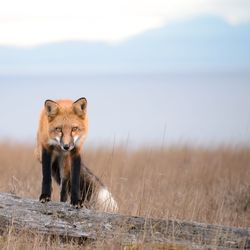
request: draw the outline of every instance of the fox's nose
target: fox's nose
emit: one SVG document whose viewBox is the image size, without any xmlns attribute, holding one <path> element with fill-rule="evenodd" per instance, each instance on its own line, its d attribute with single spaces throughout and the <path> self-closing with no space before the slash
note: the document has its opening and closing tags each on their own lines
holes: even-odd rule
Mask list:
<svg viewBox="0 0 250 250">
<path fill-rule="evenodd" d="M 69 144 L 64 144 L 63 147 L 64 150 L 69 150 L 70 146 Z"/>
</svg>

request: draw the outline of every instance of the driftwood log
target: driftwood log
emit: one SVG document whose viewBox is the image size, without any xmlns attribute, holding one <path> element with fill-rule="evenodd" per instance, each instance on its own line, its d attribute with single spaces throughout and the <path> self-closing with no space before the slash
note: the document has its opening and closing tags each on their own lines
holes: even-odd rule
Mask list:
<svg viewBox="0 0 250 250">
<path fill-rule="evenodd" d="M 80 242 L 99 241 L 108 241 L 112 240 L 127 249 L 141 249 L 141 245 L 149 247 L 142 249 L 250 249 L 250 229 L 236 228 L 228 227 L 217 225 L 210 225 L 186 221 L 156 219 L 107 213 L 103 213 L 85 209 L 76 210 L 67 203 L 53 202 L 46 204 L 41 204 L 37 200 L 22 198 L 12 194 L 4 193 L 0 193 L 0 232 L 4 233 L 11 227 L 18 231 L 25 231 L 38 233 L 51 236 L 57 236 L 65 240 L 70 239 L 76 240 Z"/>
</svg>

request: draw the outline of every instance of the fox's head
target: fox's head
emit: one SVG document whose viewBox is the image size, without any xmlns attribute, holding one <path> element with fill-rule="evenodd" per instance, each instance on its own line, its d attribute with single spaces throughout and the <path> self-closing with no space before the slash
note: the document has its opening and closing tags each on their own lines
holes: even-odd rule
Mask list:
<svg viewBox="0 0 250 250">
<path fill-rule="evenodd" d="M 75 148 L 79 148 L 82 144 L 87 134 L 88 126 L 88 121 L 86 107 L 87 109 L 87 102 L 86 98 L 80 98 L 74 102 L 70 100 L 61 100 L 57 101 L 47 100 L 45 102 L 45 112 L 47 116 L 48 120 L 48 144 L 56 146 L 65 152 L 70 151 Z"/>
</svg>

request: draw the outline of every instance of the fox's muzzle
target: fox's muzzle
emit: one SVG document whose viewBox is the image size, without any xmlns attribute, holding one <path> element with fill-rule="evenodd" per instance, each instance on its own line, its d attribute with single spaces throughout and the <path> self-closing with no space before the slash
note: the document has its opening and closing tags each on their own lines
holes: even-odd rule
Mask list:
<svg viewBox="0 0 250 250">
<path fill-rule="evenodd" d="M 75 146 L 73 139 L 74 138 L 69 137 L 71 138 L 68 138 L 62 137 L 60 143 L 61 149 L 64 151 L 71 151 Z"/>
<path fill-rule="evenodd" d="M 74 149 L 75 146 L 74 143 L 67 144 L 61 143 L 60 142 L 60 146 L 63 151 L 72 151 L 70 150 Z"/>
<path fill-rule="evenodd" d="M 68 149 L 69 151 L 70 145 L 68 144 L 64 144 L 63 147 L 63 149 L 67 151 Z"/>
</svg>

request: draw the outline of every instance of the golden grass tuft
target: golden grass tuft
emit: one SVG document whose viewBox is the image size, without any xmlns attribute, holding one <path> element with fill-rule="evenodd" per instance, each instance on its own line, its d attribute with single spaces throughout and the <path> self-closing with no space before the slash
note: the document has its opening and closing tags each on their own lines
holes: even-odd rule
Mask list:
<svg viewBox="0 0 250 250">
<path fill-rule="evenodd" d="M 84 153 L 84 160 L 87 166 L 107 184 L 119 203 L 119 212 L 123 214 L 162 218 L 176 218 L 191 221 L 219 224 L 238 227 L 250 227 L 250 148 L 220 147 L 212 149 L 186 146 L 171 146 L 164 148 L 141 148 L 134 150 L 129 150 L 121 145 L 113 148 L 89 148 Z M 0 143 L 0 192 L 12 192 L 20 196 L 38 199 L 41 186 L 41 167 L 34 157 L 33 146 Z M 65 249 L 79 249 L 73 244 L 64 244 L 58 241 L 52 242 L 48 248 L 48 243 L 40 236 L 33 237 L 17 236 L 12 232 L 0 238 L 0 249 Z M 53 198 L 58 201 L 58 187 L 54 185 Z M 106 249 L 120 249 L 110 246 Z"/>
</svg>

